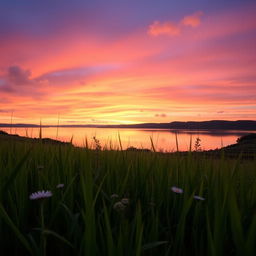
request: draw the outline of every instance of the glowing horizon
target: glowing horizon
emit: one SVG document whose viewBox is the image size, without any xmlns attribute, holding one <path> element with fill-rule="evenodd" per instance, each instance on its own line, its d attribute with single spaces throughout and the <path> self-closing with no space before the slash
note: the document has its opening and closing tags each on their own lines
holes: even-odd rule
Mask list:
<svg viewBox="0 0 256 256">
<path fill-rule="evenodd" d="M 90 3 L 78 0 L 73 1 L 67 0 L 52 2 L 47 0 L 42 3 L 36 3 L 25 0 L 23 4 L 7 2 L 2 4 L 0 30 L 0 123 L 9 123 L 12 116 L 12 122 L 38 124 L 41 119 L 44 124 L 53 124 L 60 120 L 62 124 L 129 124 L 155 122 L 220 120 L 256 120 L 256 21 L 255 16 L 256 4 L 249 0 L 243 1 L 239 0 L 222 2 L 217 0 L 215 4 L 208 4 L 201 0 L 185 1 L 148 1 L 121 3 L 116 0 L 105 2 L 97 1 Z"/>
</svg>

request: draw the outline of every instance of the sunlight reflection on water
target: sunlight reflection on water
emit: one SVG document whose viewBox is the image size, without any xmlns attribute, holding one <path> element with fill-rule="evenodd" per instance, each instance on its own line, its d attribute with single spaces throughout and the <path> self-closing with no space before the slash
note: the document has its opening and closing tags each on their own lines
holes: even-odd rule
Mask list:
<svg viewBox="0 0 256 256">
<path fill-rule="evenodd" d="M 76 128 L 58 127 L 58 132 L 56 127 L 53 128 L 43 128 L 43 137 L 47 137 L 64 141 L 70 141 L 73 135 L 73 144 L 77 146 L 84 146 L 86 137 L 90 146 L 94 145 L 93 137 L 95 136 L 101 143 L 102 147 L 106 146 L 108 149 L 112 144 L 112 148 L 119 148 L 118 134 L 120 134 L 122 145 L 124 149 L 131 146 L 139 148 L 151 148 L 150 136 L 152 138 L 157 151 L 176 151 L 176 143 L 175 134 L 177 134 L 179 150 L 184 151 L 188 150 L 190 145 L 190 139 L 192 139 L 192 150 L 194 147 L 195 141 L 198 136 L 201 140 L 201 148 L 204 150 L 219 148 L 235 143 L 238 137 L 250 133 L 250 131 L 226 131 L 220 130 L 216 131 L 205 130 L 203 131 L 187 130 L 147 129 L 129 129 L 97 128 Z M 39 128 L 16 128 L 12 127 L 12 134 L 17 134 L 22 136 L 37 137 L 39 136 Z M 0 128 L 3 130 L 10 132 L 10 128 Z"/>
</svg>

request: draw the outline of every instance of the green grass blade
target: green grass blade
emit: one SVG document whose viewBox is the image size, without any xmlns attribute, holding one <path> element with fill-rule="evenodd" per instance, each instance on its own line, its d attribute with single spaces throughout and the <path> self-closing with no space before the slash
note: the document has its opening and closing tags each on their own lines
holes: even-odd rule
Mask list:
<svg viewBox="0 0 256 256">
<path fill-rule="evenodd" d="M 28 150 L 25 154 L 21 159 L 13 170 L 9 177 L 6 181 L 2 187 L 2 194 L 6 194 L 8 190 L 8 189 L 10 186 L 14 181 L 18 174 L 25 162 L 28 158 L 29 154 L 30 154 L 31 150 Z"/>
<path fill-rule="evenodd" d="M 157 241 L 155 242 L 148 243 L 142 246 L 142 250 L 144 251 L 156 248 L 156 247 L 170 243 L 167 241 Z"/>
<path fill-rule="evenodd" d="M 7 213 L 1 203 L 0 206 L 0 214 L 3 219 L 5 222 L 10 228 L 16 236 L 17 238 L 23 245 L 32 256 L 33 254 L 33 252 L 31 247 L 28 242 L 24 236 L 19 230 L 13 222 Z"/>
</svg>

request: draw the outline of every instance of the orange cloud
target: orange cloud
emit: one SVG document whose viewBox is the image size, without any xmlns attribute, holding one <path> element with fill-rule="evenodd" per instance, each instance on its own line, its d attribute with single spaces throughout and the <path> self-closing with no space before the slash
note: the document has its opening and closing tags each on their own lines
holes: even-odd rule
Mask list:
<svg viewBox="0 0 256 256">
<path fill-rule="evenodd" d="M 170 22 L 166 22 L 162 23 L 158 21 L 155 21 L 154 23 L 149 26 L 148 33 L 149 34 L 153 36 L 166 35 L 171 36 L 175 36 L 180 34 L 180 28 L 176 25 Z"/>
<path fill-rule="evenodd" d="M 176 36 L 180 34 L 184 26 L 195 27 L 197 27 L 201 22 L 201 17 L 203 14 L 203 12 L 199 11 L 191 15 L 185 16 L 180 22 L 176 24 L 170 21 L 164 22 L 154 21 L 153 24 L 150 25 L 148 29 L 148 34 L 152 36 L 166 35 L 167 36 Z"/>
<path fill-rule="evenodd" d="M 203 12 L 199 11 L 191 15 L 187 16 L 184 17 L 181 23 L 186 26 L 197 27 L 199 24 L 200 26 L 201 21 L 201 17 L 203 14 Z"/>
</svg>

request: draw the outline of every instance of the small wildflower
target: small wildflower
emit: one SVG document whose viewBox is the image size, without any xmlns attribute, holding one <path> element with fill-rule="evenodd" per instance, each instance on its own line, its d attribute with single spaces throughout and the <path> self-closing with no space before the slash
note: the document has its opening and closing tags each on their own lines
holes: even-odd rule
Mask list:
<svg viewBox="0 0 256 256">
<path fill-rule="evenodd" d="M 195 194 L 194 199 L 204 201 L 206 199 L 204 198 L 196 195 Z"/>
<path fill-rule="evenodd" d="M 64 184 L 59 184 L 55 187 L 59 189 L 60 189 L 64 187 Z"/>
<path fill-rule="evenodd" d="M 124 211 L 126 207 L 123 203 L 119 201 L 120 202 L 116 202 L 113 207 L 114 209 L 115 210 L 119 212 Z"/>
<path fill-rule="evenodd" d="M 171 187 L 171 190 L 175 193 L 182 194 L 183 193 L 183 189 L 176 187 L 172 186 L 174 187 Z"/>
<path fill-rule="evenodd" d="M 94 136 L 93 138 L 95 145 L 95 149 L 99 151 L 102 149 L 101 145 L 99 140 Z"/>
<path fill-rule="evenodd" d="M 197 137 L 195 143 L 194 147 L 195 151 L 198 151 L 196 152 L 201 151 L 202 151 L 201 146 L 201 142 L 200 144 L 201 140 L 199 137 Z"/>
<path fill-rule="evenodd" d="M 121 203 L 125 205 L 129 205 L 129 199 L 127 198 L 123 198 L 122 200 L 121 198 Z"/>
<path fill-rule="evenodd" d="M 115 194 L 113 194 L 109 197 L 112 199 L 119 198 L 119 195 Z"/>
<path fill-rule="evenodd" d="M 50 191 L 46 191 L 42 190 L 42 191 L 35 192 L 30 195 L 29 198 L 31 200 L 35 200 L 39 199 L 48 198 L 52 196 L 52 192 Z"/>
</svg>

